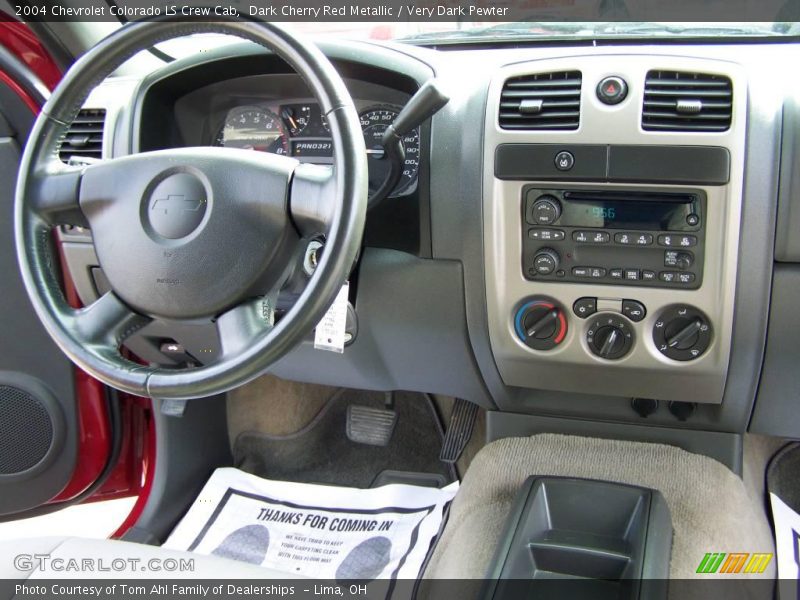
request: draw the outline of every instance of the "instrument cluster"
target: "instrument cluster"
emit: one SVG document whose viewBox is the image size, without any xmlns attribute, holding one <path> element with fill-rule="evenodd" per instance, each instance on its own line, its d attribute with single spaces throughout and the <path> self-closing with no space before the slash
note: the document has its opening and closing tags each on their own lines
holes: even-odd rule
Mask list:
<svg viewBox="0 0 800 600">
<path fill-rule="evenodd" d="M 214 139 L 214 145 L 255 150 L 289 156 L 304 162 L 319 164 L 333 164 L 333 147 L 328 123 L 317 102 L 301 102 L 281 104 L 251 104 L 236 106 L 228 111 Z M 370 194 L 378 189 L 388 174 L 390 166 L 381 143 L 384 132 L 397 116 L 402 107 L 394 105 L 382 104 L 364 107 L 359 114 L 368 160 Z M 412 192 L 416 189 L 420 158 L 420 136 L 418 128 L 403 137 L 405 159 L 402 177 L 392 192 L 391 196 L 401 196 Z"/>
</svg>

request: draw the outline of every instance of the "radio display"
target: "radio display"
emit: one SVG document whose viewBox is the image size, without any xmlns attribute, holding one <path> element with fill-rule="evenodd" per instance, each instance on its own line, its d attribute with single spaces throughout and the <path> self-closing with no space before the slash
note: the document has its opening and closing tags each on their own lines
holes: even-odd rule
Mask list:
<svg viewBox="0 0 800 600">
<path fill-rule="evenodd" d="M 696 196 L 676 194 L 672 197 L 666 194 L 655 197 L 647 195 L 632 195 L 624 199 L 615 198 L 609 193 L 565 192 L 561 206 L 562 214 L 557 224 L 565 226 L 618 229 L 631 229 L 665 231 L 688 231 L 698 229 L 700 205 Z"/>
</svg>

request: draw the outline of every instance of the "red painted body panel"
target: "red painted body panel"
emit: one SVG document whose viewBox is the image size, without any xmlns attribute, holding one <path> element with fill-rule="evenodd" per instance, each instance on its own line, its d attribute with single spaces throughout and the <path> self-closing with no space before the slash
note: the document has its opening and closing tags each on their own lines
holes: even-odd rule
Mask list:
<svg viewBox="0 0 800 600">
<path fill-rule="evenodd" d="M 104 483 L 87 501 L 94 501 L 139 495 L 133 511 L 119 530 L 119 535 L 135 523 L 147 498 L 151 483 L 153 459 L 155 455 L 155 439 L 150 400 L 126 394 L 119 394 L 123 437 L 120 454 L 114 469 Z M 104 384 L 77 368 L 75 372 L 75 391 L 79 409 L 79 447 L 75 470 L 69 483 L 50 503 L 71 501 L 83 492 L 97 480 L 107 463 L 112 447 L 111 433 Z M 26 24 L 10 20 L 8 16 L 0 12 L 0 43 L 26 64 L 49 89 L 53 89 L 61 77 L 58 67 Z M 78 308 L 81 304 L 64 262 L 60 244 L 54 240 L 59 252 L 65 297 L 71 306 Z M 22 88 L 5 73 L 0 70 L 0 80 L 16 93 L 34 114 L 38 114 L 40 107 Z"/>
<path fill-rule="evenodd" d="M 0 19 L 0 44 L 6 48 L 29 67 L 32 72 L 52 91 L 61 78 L 61 72 L 46 50 L 26 24 L 10 20 Z"/>
</svg>

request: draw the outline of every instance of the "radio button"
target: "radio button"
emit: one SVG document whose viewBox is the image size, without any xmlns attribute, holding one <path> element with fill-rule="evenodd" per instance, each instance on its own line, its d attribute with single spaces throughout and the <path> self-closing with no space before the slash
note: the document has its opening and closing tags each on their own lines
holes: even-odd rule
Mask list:
<svg viewBox="0 0 800 600">
<path fill-rule="evenodd" d="M 624 274 L 624 278 L 627 280 L 640 280 L 640 273 L 639 269 L 625 269 Z"/>
<path fill-rule="evenodd" d="M 574 242 L 583 243 L 604 244 L 610 242 L 610 233 L 603 231 L 574 231 L 572 235 Z"/>
<path fill-rule="evenodd" d="M 667 271 L 659 273 L 659 279 L 664 282 L 668 283 L 672 283 L 676 281 L 676 277 L 677 273 L 673 272 L 665 272 Z"/>
<path fill-rule="evenodd" d="M 653 243 L 653 236 L 650 234 L 646 234 L 631 232 L 624 232 L 615 234 L 614 241 L 619 244 L 624 245 L 637 245 L 641 246 L 650 245 Z"/>
<path fill-rule="evenodd" d="M 695 273 L 677 273 L 677 279 L 679 283 L 686 284 L 693 283 L 695 280 Z"/>
<path fill-rule="evenodd" d="M 642 280 L 645 281 L 654 281 L 656 278 L 656 274 L 654 271 L 650 270 L 643 270 L 642 273 Z"/>
<path fill-rule="evenodd" d="M 584 267 L 580 266 L 578 267 L 573 267 L 572 271 L 572 275 L 576 277 L 591 277 L 591 267 Z"/>
<path fill-rule="evenodd" d="M 605 277 L 607 272 L 605 268 L 600 268 L 594 267 L 590 269 L 590 276 L 593 278 L 601 278 Z"/>
<path fill-rule="evenodd" d="M 617 233 L 614 237 L 615 243 L 626 245 L 633 245 L 634 234 L 630 233 Z"/>
<path fill-rule="evenodd" d="M 623 269 L 621 268 L 614 268 L 609 271 L 609 273 L 610 277 L 614 279 L 622 279 L 623 277 Z"/>
<path fill-rule="evenodd" d="M 573 305 L 573 313 L 580 318 L 586 318 L 597 311 L 597 299 L 593 297 L 585 297 L 577 299 Z"/>
<path fill-rule="evenodd" d="M 700 223 L 700 217 L 696 214 L 692 213 L 686 216 L 686 224 L 693 227 L 696 226 Z"/>
<path fill-rule="evenodd" d="M 594 232 L 592 236 L 592 243 L 608 243 L 610 240 L 610 233 L 602 231 L 600 232 Z"/>
<path fill-rule="evenodd" d="M 586 231 L 575 231 L 572 236 L 574 241 L 581 243 L 589 243 L 590 237 L 590 233 Z"/>
<path fill-rule="evenodd" d="M 565 239 L 565 232 L 561 230 L 545 229 L 530 229 L 528 233 L 529 238 L 533 240 L 544 241 L 560 241 Z"/>
<path fill-rule="evenodd" d="M 658 239 L 658 243 L 660 246 L 671 247 L 692 247 L 697 245 L 697 237 L 692 235 L 680 235 L 668 234 L 666 235 L 659 235 Z"/>
</svg>

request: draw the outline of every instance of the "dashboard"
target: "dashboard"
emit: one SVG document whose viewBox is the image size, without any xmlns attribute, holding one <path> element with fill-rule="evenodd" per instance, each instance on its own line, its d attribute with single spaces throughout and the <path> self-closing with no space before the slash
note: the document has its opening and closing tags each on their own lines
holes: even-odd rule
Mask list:
<svg viewBox="0 0 800 600">
<path fill-rule="evenodd" d="M 193 82 L 196 88 L 189 87 L 164 100 L 173 106 L 178 128 L 174 136 L 148 138 L 144 143 L 152 149 L 194 145 L 222 146 L 249 149 L 294 157 L 300 161 L 323 165 L 333 163 L 331 138 L 326 119 L 315 99 L 311 98 L 299 76 L 287 73 L 236 76 L 202 86 L 202 80 Z M 402 90 L 362 79 L 349 79 L 349 85 L 359 116 L 367 150 L 370 192 L 377 190 L 388 174 L 389 166 L 381 142 L 384 132 L 394 120 L 410 95 Z M 389 195 L 393 197 L 409 196 L 416 190 L 420 163 L 420 130 L 416 129 L 404 136 L 402 141 L 405 157 L 401 179 Z M 162 110 L 163 106 L 159 100 L 153 112 Z M 168 127 L 160 133 L 171 131 Z"/>
<path fill-rule="evenodd" d="M 369 211 L 362 254 L 351 281 L 352 341 L 341 356 L 314 350 L 310 339 L 275 366 L 274 374 L 296 380 L 376 390 L 407 389 L 466 398 L 491 410 L 490 431 L 514 429 L 501 415 L 523 415 L 547 430 L 548 419 L 574 419 L 636 427 L 716 431 L 715 443 L 730 449 L 728 433 L 744 431 L 787 432 L 787 402 L 781 399 L 799 383 L 771 373 L 770 359 L 783 354 L 767 347 L 774 320 L 790 291 L 800 289 L 790 227 L 782 226 L 779 187 L 794 159 L 781 148 L 789 138 L 784 111 L 798 92 L 780 76 L 780 61 L 800 56 L 796 44 L 646 44 L 639 42 L 621 45 L 429 48 L 376 43 L 328 42 L 319 44 L 343 76 L 361 117 L 373 191 L 385 175 L 378 139 L 418 87 L 434 76 L 450 91 L 450 103 L 405 140 L 406 162 L 404 176 L 389 198 Z M 317 164 L 331 164 L 331 147 L 324 117 L 301 80 L 273 57 L 246 44 L 226 48 L 134 77 L 111 79 L 99 87 L 86 104 L 106 109 L 106 155 L 197 145 L 223 145 L 283 154 Z M 149 334 L 152 348 L 166 338 L 190 347 L 197 335 L 166 326 Z M 68 260 L 72 272 L 86 272 L 92 256 L 79 260 L 77 249 Z M 83 294 L 90 301 L 93 283 L 84 277 Z"/>
</svg>

